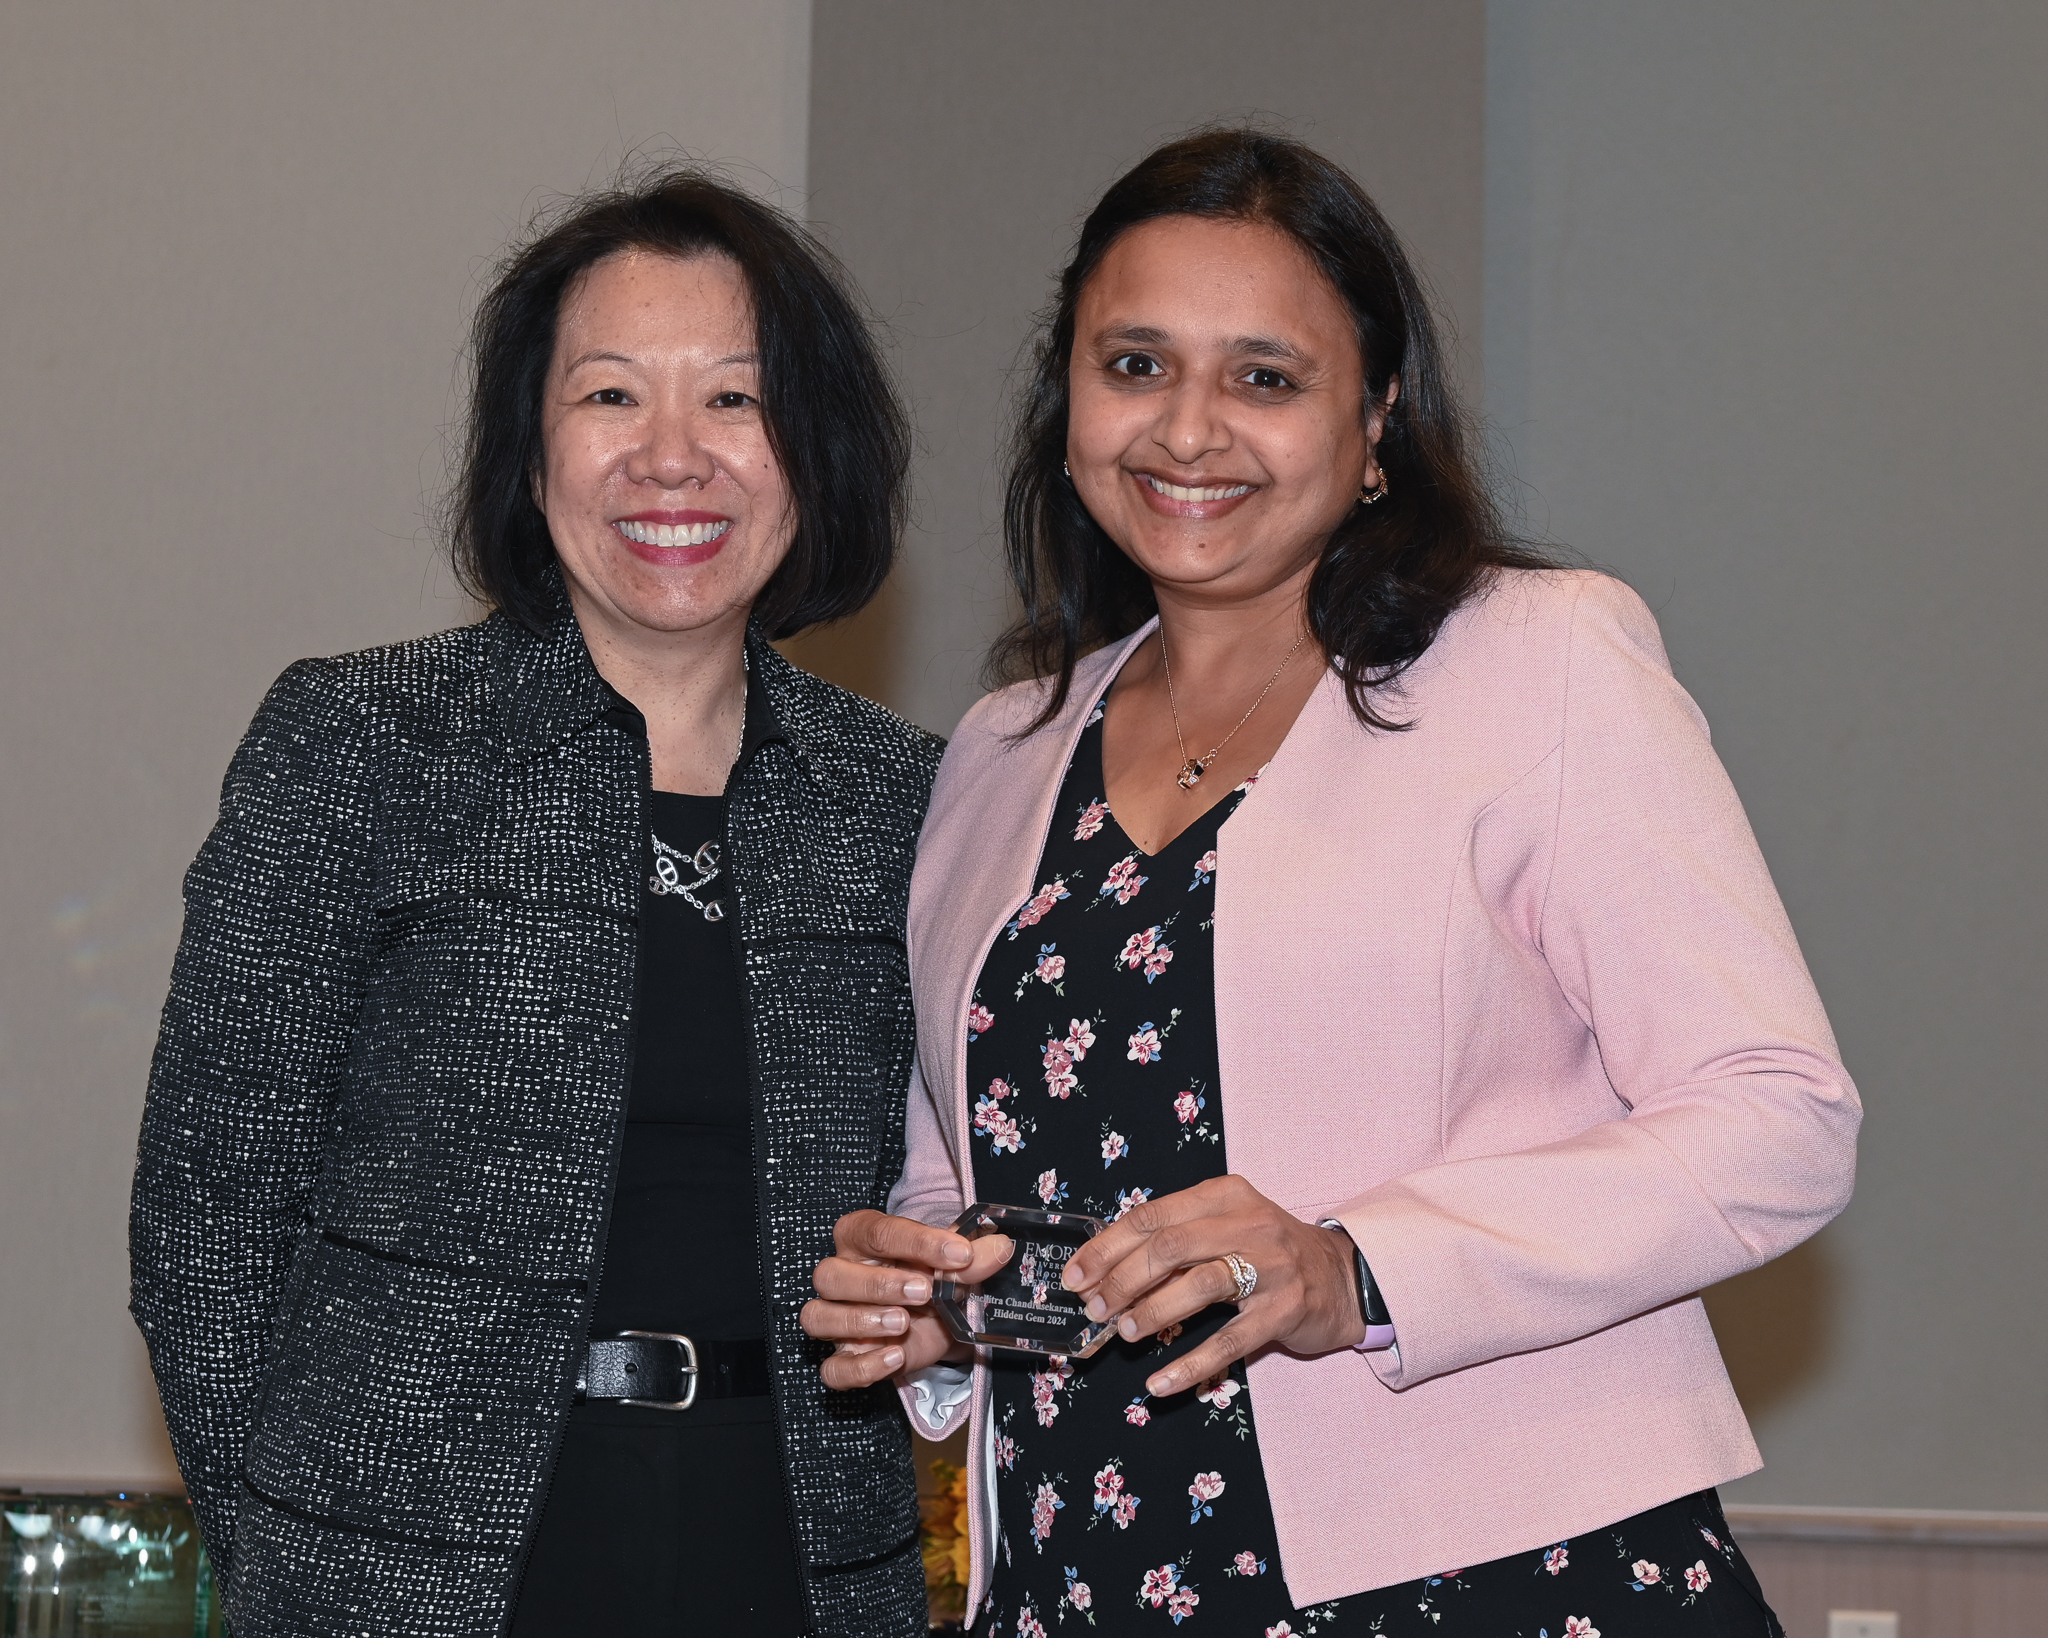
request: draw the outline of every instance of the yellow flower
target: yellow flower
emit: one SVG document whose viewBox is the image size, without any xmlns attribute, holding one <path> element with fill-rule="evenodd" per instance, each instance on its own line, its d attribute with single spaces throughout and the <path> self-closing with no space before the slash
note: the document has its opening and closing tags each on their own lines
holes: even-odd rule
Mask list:
<svg viewBox="0 0 2048 1638">
<path fill-rule="evenodd" d="M 933 1473 L 942 1488 L 938 1494 L 926 1497 L 920 1507 L 923 1525 L 922 1551 L 928 1589 L 935 1590 L 956 1585 L 963 1587 L 970 1576 L 968 1506 L 966 1498 L 967 1475 L 964 1469 L 940 1459 L 932 1464 Z"/>
</svg>

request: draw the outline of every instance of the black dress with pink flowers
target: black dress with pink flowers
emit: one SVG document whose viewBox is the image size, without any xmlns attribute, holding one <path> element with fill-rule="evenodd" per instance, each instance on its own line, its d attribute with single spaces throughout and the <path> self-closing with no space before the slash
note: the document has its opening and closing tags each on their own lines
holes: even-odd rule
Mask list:
<svg viewBox="0 0 2048 1638">
<path fill-rule="evenodd" d="M 1148 1397 L 1143 1383 L 1161 1364 L 1211 1336 L 1234 1312 L 1221 1304 L 1152 1338 L 1113 1341 L 1087 1361 L 998 1356 L 992 1396 L 998 1520 L 991 1591 L 974 1630 L 1030 1638 L 1070 1623 L 1126 1634 L 1191 1624 L 1220 1638 L 1282 1638 L 1313 1633 L 1519 1633 L 1531 1638 L 1595 1638 L 1650 1633 L 1779 1634 L 1711 1491 L 1686 1497 L 1577 1540 L 1300 1610 L 1287 1597 L 1243 1367 L 1168 1401 Z M 1062 1209 L 1113 1219 L 1136 1204 L 1227 1173 L 1215 1028 L 1213 934 L 1218 829 L 1256 784 L 1238 786 L 1156 855 L 1143 854 L 1121 830 L 1104 797 L 1099 703 L 1081 737 L 1057 802 L 1034 893 L 994 942 L 967 1016 L 969 1087 L 975 1092 L 974 1167 L 981 1200 Z"/>
</svg>

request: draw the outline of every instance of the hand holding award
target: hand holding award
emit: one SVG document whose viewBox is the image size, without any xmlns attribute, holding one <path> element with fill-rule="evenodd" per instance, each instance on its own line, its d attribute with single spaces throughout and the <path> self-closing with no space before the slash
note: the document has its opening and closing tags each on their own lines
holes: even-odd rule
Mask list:
<svg viewBox="0 0 2048 1638">
<path fill-rule="evenodd" d="M 818 1296 L 805 1305 L 801 1318 L 807 1334 L 836 1343 L 835 1353 L 820 1368 L 825 1383 L 836 1390 L 856 1389 L 949 1359 L 966 1361 L 972 1349 L 957 1340 L 934 1305 L 934 1288 L 941 1280 L 976 1287 L 1008 1263 L 1015 1247 L 1002 1233 L 986 1233 L 971 1241 L 959 1232 L 868 1209 L 846 1215 L 835 1226 L 835 1254 L 818 1263 L 813 1279 Z"/>
</svg>

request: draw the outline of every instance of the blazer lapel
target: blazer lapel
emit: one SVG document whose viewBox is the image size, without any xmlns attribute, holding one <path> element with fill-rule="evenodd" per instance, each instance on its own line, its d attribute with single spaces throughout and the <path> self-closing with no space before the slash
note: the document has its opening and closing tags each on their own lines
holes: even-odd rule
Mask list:
<svg viewBox="0 0 2048 1638">
<path fill-rule="evenodd" d="M 961 1170 L 963 1187 L 972 1199 L 965 1021 L 988 952 L 1034 889 L 1058 794 L 1079 738 L 1107 681 L 1157 624 L 1155 619 L 1116 645 L 1093 654 L 1078 664 L 1069 700 L 1055 721 L 1019 742 L 1004 737 L 1028 716 L 1028 692 L 1016 689 L 1017 709 L 989 712 L 989 724 L 957 736 L 942 766 L 913 881 L 910 926 L 913 991 L 917 1002 L 921 1064 Z"/>
</svg>

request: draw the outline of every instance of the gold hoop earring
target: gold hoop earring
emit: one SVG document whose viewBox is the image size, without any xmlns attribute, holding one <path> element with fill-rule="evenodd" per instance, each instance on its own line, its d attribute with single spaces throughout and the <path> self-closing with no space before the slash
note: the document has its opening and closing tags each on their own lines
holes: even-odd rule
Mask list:
<svg viewBox="0 0 2048 1638">
<path fill-rule="evenodd" d="M 1369 490 L 1361 487 L 1358 498 L 1361 503 L 1370 506 L 1387 496 L 1389 487 L 1386 474 L 1383 468 L 1377 486 Z"/>
</svg>

